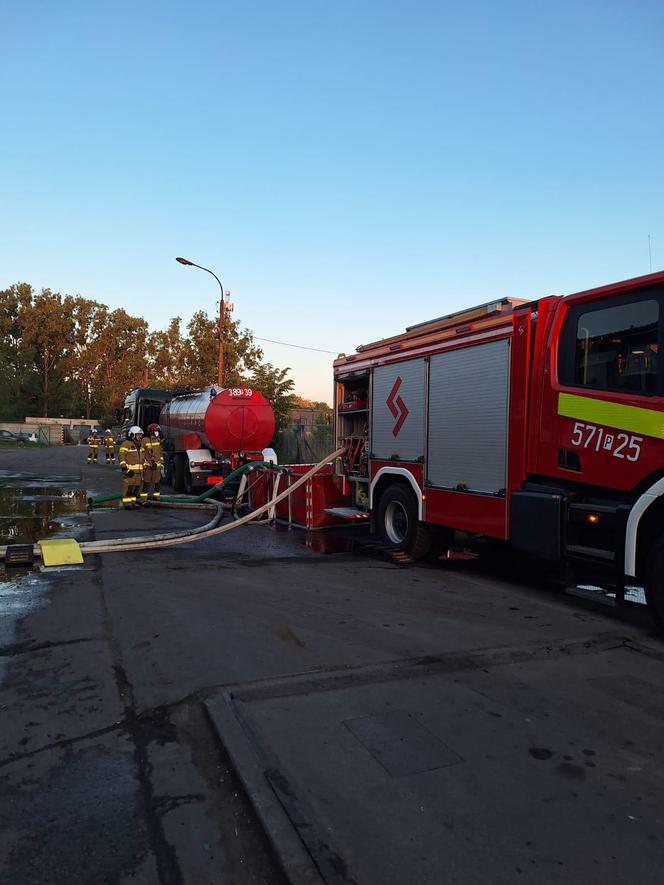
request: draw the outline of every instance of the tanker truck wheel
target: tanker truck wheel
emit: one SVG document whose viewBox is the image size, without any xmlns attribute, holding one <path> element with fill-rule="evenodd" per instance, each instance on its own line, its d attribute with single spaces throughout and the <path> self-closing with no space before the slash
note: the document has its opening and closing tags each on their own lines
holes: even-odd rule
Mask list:
<svg viewBox="0 0 664 885">
<path fill-rule="evenodd" d="M 188 464 L 185 464 L 184 469 L 184 474 L 183 478 L 184 490 L 187 495 L 191 495 L 195 493 L 195 491 L 191 472 Z"/>
<path fill-rule="evenodd" d="M 184 492 L 184 487 L 185 461 L 185 456 L 182 454 L 176 454 L 174 457 L 173 480 L 173 490 L 176 492 Z"/>
<path fill-rule="evenodd" d="M 412 492 L 402 484 L 395 484 L 386 488 L 379 500 L 377 515 L 378 530 L 384 543 L 395 553 L 408 555 L 412 560 L 422 559 L 429 552 L 432 542 L 431 534 L 425 525 L 418 520 L 418 511 L 417 502 Z"/>
</svg>

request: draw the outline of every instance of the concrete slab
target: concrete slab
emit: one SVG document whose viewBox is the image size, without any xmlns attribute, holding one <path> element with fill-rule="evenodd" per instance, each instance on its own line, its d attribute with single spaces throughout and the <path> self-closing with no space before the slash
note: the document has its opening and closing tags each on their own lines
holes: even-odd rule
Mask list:
<svg viewBox="0 0 664 885">
<path fill-rule="evenodd" d="M 325 882 L 356 882 L 365 885 L 401 885 L 405 882 L 507 885 L 519 880 L 550 885 L 568 883 L 640 882 L 655 885 L 664 877 L 664 855 L 659 834 L 664 816 L 661 691 L 664 668 L 659 650 L 629 643 L 592 639 L 557 651 L 545 646 L 528 660 L 507 662 L 504 651 L 476 653 L 464 668 L 451 660 L 449 672 L 340 687 L 331 673 L 327 691 L 320 675 L 307 692 L 305 677 L 294 679 L 291 694 L 286 680 L 232 689 L 207 701 L 223 741 L 230 705 L 244 733 L 244 746 L 237 751 L 237 729 L 228 744 L 240 769 L 245 769 L 250 795 L 271 795 L 308 849 L 314 867 L 322 871 Z M 276 814 L 263 816 L 268 828 Z"/>
</svg>

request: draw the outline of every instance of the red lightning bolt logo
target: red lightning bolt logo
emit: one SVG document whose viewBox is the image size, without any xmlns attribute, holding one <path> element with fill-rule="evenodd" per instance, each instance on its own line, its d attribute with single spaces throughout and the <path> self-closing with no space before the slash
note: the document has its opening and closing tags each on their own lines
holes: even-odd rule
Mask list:
<svg viewBox="0 0 664 885">
<path fill-rule="evenodd" d="M 397 420 L 392 432 L 395 437 L 398 435 L 409 413 L 407 408 L 401 397 L 397 395 L 402 382 L 401 376 L 397 376 L 394 384 L 387 398 L 386 403 L 392 415 Z"/>
</svg>

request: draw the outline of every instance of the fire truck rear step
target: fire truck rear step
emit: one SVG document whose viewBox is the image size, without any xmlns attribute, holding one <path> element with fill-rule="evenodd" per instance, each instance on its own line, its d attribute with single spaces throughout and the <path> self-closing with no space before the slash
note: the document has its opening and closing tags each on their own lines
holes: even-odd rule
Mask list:
<svg viewBox="0 0 664 885">
<path fill-rule="evenodd" d="M 332 508 L 326 508 L 323 512 L 337 517 L 349 520 L 369 519 L 369 513 L 360 509 L 349 507 L 334 507 Z"/>
</svg>

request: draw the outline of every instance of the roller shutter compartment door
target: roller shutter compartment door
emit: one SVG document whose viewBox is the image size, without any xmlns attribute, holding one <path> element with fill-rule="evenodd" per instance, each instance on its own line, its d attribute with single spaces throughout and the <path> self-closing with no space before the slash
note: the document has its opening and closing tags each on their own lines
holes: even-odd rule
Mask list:
<svg viewBox="0 0 664 885">
<path fill-rule="evenodd" d="M 373 378 L 371 449 L 374 459 L 387 460 L 394 458 L 405 461 L 416 461 L 424 456 L 424 411 L 425 363 L 423 358 L 375 368 Z"/>
<path fill-rule="evenodd" d="M 464 488 L 472 492 L 495 494 L 505 491 L 506 482 L 508 382 L 509 378 L 509 341 L 503 340 L 443 353 L 432 357 L 430 362 L 427 479 L 432 486 L 450 489 Z"/>
</svg>

